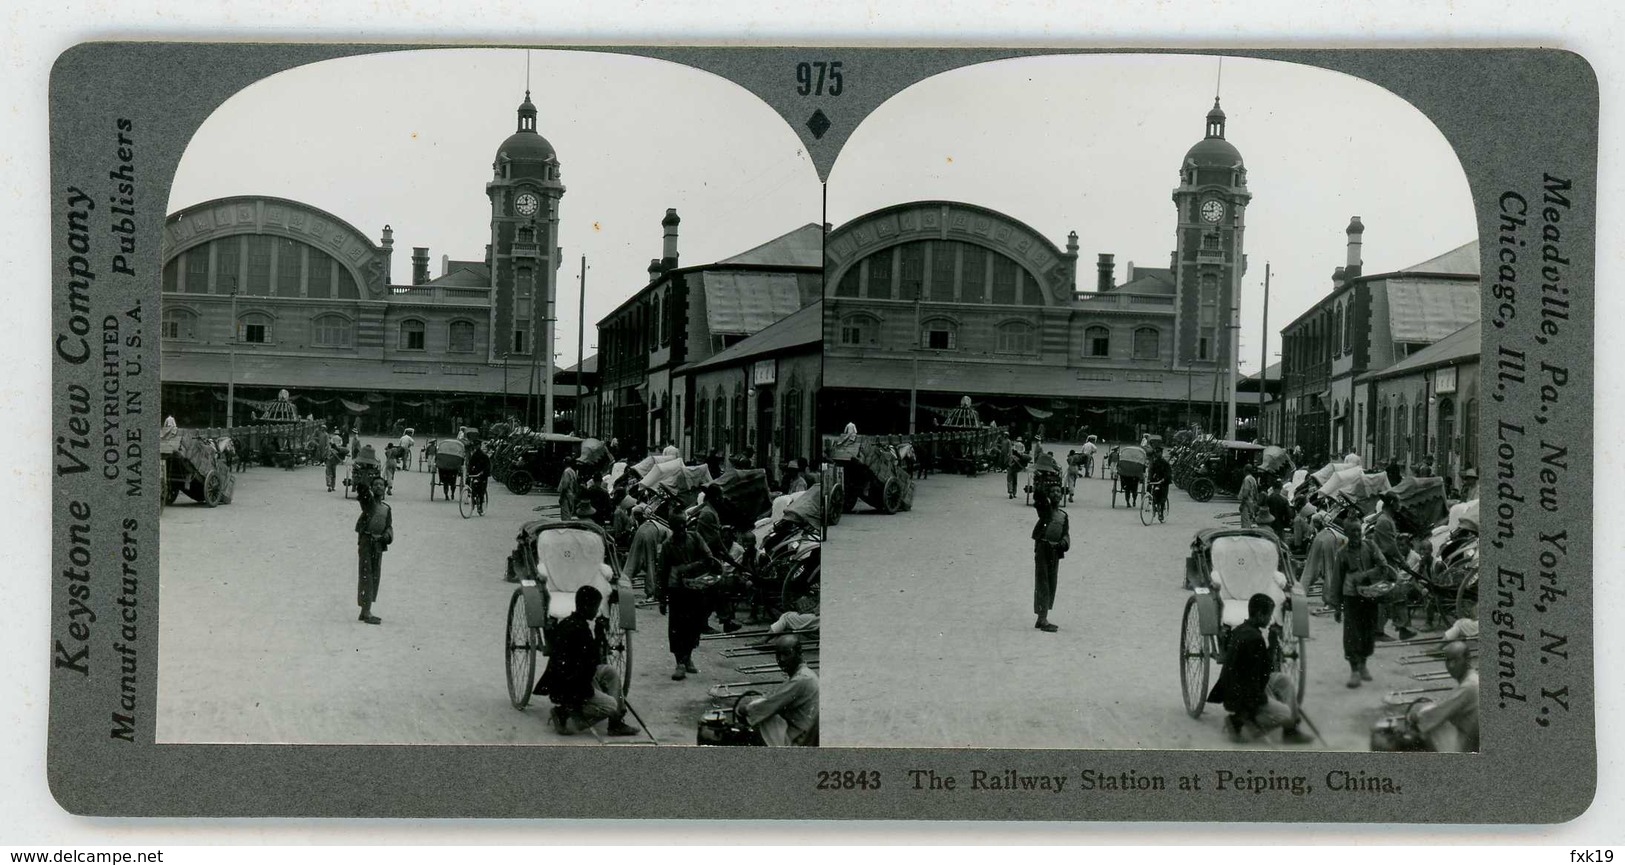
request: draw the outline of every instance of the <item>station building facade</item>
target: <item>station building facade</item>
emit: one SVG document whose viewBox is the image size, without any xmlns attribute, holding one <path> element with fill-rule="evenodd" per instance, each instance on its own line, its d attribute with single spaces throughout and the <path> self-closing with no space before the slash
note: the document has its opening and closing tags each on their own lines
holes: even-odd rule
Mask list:
<svg viewBox="0 0 1625 865">
<path fill-rule="evenodd" d="M 1078 235 L 1072 232 L 1063 249 L 1011 215 L 961 201 L 916 201 L 875 210 L 832 230 L 826 242 L 823 432 L 836 432 L 859 418 L 860 433 L 908 433 L 910 392 L 917 394 L 916 431 L 924 432 L 968 395 L 984 418 L 1020 429 L 1042 427 L 1050 437 L 1087 432 L 1118 441 L 1196 423 L 1211 430 L 1219 426 L 1236 375 L 1231 316 L 1246 266 L 1243 241 L 1249 194 L 1241 155 L 1225 138 L 1225 115 L 1216 102 L 1206 118 L 1206 136 L 1188 151 L 1177 172 L 1174 247 L 1166 268 L 1128 268 L 1118 283 L 1114 254 L 1101 254 L 1080 290 Z"/>
<path fill-rule="evenodd" d="M 1412 465 L 1424 457 L 1432 457 L 1436 473 L 1455 485 L 1460 484 L 1460 473 L 1468 468 L 1481 472 L 1479 436 L 1482 321 L 1474 321 L 1434 343 L 1381 370 L 1360 376 L 1356 382 L 1358 397 L 1372 423 L 1369 446 L 1362 449 L 1362 456 L 1379 464 L 1391 462 Z"/>
<path fill-rule="evenodd" d="M 163 317 L 161 350 L 164 411 L 184 426 L 224 426 L 228 383 L 234 383 L 242 422 L 251 420 L 253 407 L 287 388 L 301 414 L 377 431 L 399 417 L 426 429 L 448 430 L 455 419 L 472 422 L 524 411 L 527 394 L 545 389 L 535 362 L 552 330 L 542 326 L 546 300 L 555 293 L 559 204 L 564 192 L 555 150 L 536 130 L 536 109 L 527 95 L 517 112 L 517 129 L 498 148 L 485 189 L 491 208 L 491 243 L 478 261 L 442 258 L 439 276 L 431 276 L 428 247 L 413 248 L 411 285 L 390 284 L 395 237 L 385 224 L 377 238 L 315 205 L 271 196 L 235 196 L 198 203 L 168 216 L 161 241 Z M 561 399 L 556 408 L 561 414 L 573 408 Z"/>
</svg>

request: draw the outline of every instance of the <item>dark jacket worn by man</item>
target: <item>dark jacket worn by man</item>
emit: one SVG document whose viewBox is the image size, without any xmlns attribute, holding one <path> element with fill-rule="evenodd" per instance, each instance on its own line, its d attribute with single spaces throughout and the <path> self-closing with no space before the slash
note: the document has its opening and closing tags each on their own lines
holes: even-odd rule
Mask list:
<svg viewBox="0 0 1625 865">
<path fill-rule="evenodd" d="M 1230 655 L 1223 665 L 1217 682 L 1208 697 L 1208 702 L 1221 702 L 1227 711 L 1250 721 L 1266 703 L 1266 687 L 1273 669 L 1266 639 L 1261 629 L 1249 620 L 1231 632 L 1229 648 Z"/>
</svg>

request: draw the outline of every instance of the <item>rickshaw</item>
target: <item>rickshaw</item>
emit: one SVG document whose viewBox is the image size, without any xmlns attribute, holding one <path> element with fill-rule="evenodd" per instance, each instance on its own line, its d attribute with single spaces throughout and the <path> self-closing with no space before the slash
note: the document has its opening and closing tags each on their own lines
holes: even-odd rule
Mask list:
<svg viewBox="0 0 1625 865">
<path fill-rule="evenodd" d="M 430 500 L 434 500 L 436 487 L 440 486 L 444 500 L 449 501 L 457 498 L 463 484 L 463 474 L 466 463 L 466 451 L 463 442 L 453 439 L 434 443 L 434 463 L 436 471 L 430 474 Z"/>
<path fill-rule="evenodd" d="M 1114 509 L 1120 491 L 1126 506 L 1132 508 L 1136 506 L 1141 483 L 1150 462 L 1145 450 L 1139 446 L 1125 445 L 1116 449 L 1115 471 L 1112 478 L 1111 505 Z"/>
<path fill-rule="evenodd" d="M 759 559 L 756 570 L 758 586 L 765 590 L 776 589 L 778 610 L 818 614 L 820 604 L 821 544 L 823 539 L 827 503 L 821 487 L 816 485 L 791 497 L 779 519 L 760 521 L 767 524 L 765 533 L 758 539 Z"/>
<path fill-rule="evenodd" d="M 511 703 L 516 709 L 525 710 L 537 680 L 537 653 L 548 657 L 554 626 L 573 612 L 575 591 L 584 585 L 594 585 L 603 597 L 594 628 L 602 654 L 601 662 L 614 666 L 623 697 L 628 693 L 633 677 L 633 633 L 636 629 L 636 608 L 628 583 L 623 583 L 618 554 L 601 527 L 585 520 L 527 522 L 518 533 L 516 547 L 508 560 L 509 573 L 519 581 L 508 606 L 504 635 L 507 684 Z M 629 589 L 624 599 L 620 591 L 625 584 Z"/>
<path fill-rule="evenodd" d="M 1306 643 L 1310 634 L 1309 608 L 1303 587 L 1296 580 L 1292 557 L 1268 528 L 1206 528 L 1195 533 L 1186 562 L 1186 586 L 1192 593 L 1185 604 L 1179 641 L 1179 667 L 1186 712 L 1197 719 L 1204 710 L 1208 696 L 1211 664 L 1222 664 L 1228 655 L 1231 632 L 1247 620 L 1249 599 L 1255 594 L 1266 594 L 1277 603 L 1266 635 L 1274 666 L 1293 683 L 1296 701 L 1302 701 L 1306 679 Z"/>
</svg>

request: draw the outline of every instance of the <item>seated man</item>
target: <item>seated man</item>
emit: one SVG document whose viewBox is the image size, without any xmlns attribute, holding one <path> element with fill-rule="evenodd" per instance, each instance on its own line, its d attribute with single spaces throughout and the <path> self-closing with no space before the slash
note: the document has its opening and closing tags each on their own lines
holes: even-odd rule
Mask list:
<svg viewBox="0 0 1625 865">
<path fill-rule="evenodd" d="M 742 720 L 758 731 L 767 746 L 811 746 L 817 744 L 819 685 L 817 675 L 803 662 L 801 637 L 787 634 L 774 640 L 776 663 L 790 678 L 773 694 L 738 705 Z"/>
<path fill-rule="evenodd" d="M 1434 750 L 1473 753 L 1479 751 L 1479 676 L 1471 660 L 1467 644 L 1458 640 L 1447 644 L 1444 649 L 1446 668 L 1459 685 L 1442 701 L 1434 704 L 1419 702 L 1413 705 L 1410 714 L 1420 731 L 1428 736 Z M 1456 734 L 1454 743 L 1446 741 L 1440 734 L 1447 723 L 1453 728 Z"/>
<path fill-rule="evenodd" d="M 590 728 L 602 720 L 609 719 L 608 733 L 613 736 L 635 736 L 639 731 L 622 720 L 627 710 L 616 669 L 603 662 L 603 654 L 594 628 L 602 598 L 598 588 L 584 584 L 575 593 L 575 612 L 553 626 L 548 664 L 534 692 L 548 695 L 555 704 L 549 719 L 560 735 L 571 735 Z"/>
<path fill-rule="evenodd" d="M 1273 667 L 1265 635 L 1275 608 L 1275 602 L 1270 596 L 1261 593 L 1252 595 L 1248 603 L 1248 620 L 1231 633 L 1228 655 L 1217 683 L 1207 698 L 1207 702 L 1221 702 L 1230 714 L 1224 724 L 1231 741 L 1240 742 L 1260 738 L 1277 728 L 1283 728 L 1283 743 L 1299 745 L 1313 740 L 1297 729 L 1299 719 L 1292 708 L 1295 683 Z"/>
</svg>

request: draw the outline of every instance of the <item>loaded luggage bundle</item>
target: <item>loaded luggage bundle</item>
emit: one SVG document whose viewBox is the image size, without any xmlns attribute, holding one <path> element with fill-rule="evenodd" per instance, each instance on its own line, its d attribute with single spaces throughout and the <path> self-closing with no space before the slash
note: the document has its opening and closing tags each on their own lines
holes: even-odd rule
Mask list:
<svg viewBox="0 0 1625 865">
<path fill-rule="evenodd" d="M 714 506 L 723 523 L 738 529 L 747 530 L 752 528 L 761 515 L 770 511 L 772 502 L 767 483 L 766 471 L 762 469 L 730 469 L 704 487 L 706 501 Z"/>
</svg>

